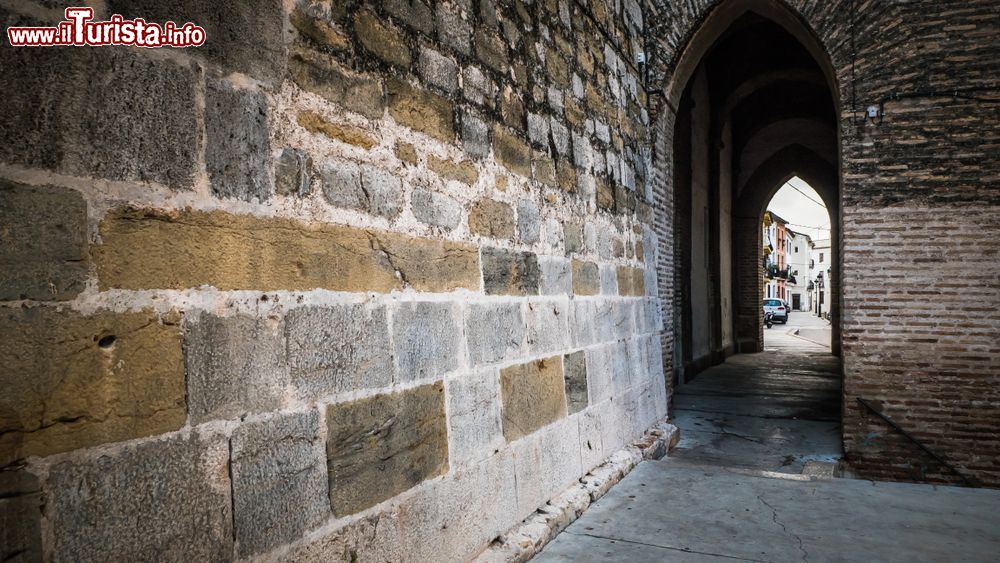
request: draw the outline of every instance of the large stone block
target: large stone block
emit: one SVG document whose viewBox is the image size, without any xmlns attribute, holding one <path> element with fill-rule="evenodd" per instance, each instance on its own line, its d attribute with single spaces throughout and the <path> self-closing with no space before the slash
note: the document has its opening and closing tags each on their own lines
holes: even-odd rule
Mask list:
<svg viewBox="0 0 1000 563">
<path fill-rule="evenodd" d="M 387 63 L 403 68 L 408 68 L 412 61 L 408 38 L 397 28 L 380 20 L 374 13 L 367 9 L 361 9 L 354 17 L 354 29 L 361 44 L 366 49 Z"/>
<path fill-rule="evenodd" d="M 453 106 L 449 100 L 441 96 L 414 88 L 408 84 L 399 80 L 389 80 L 388 88 L 389 112 L 393 119 L 400 124 L 445 142 L 452 142 L 455 136 Z"/>
<path fill-rule="evenodd" d="M 595 343 L 595 338 L 593 320 L 595 316 L 596 306 L 594 301 L 588 300 L 575 299 L 570 302 L 570 332 L 572 345 L 575 347 L 583 347 Z"/>
<path fill-rule="evenodd" d="M 416 188 L 411 195 L 412 213 L 416 219 L 426 224 L 438 227 L 450 231 L 457 227 L 461 221 L 463 212 L 463 207 L 458 201 L 446 195 L 420 188 Z"/>
<path fill-rule="evenodd" d="M 330 514 L 328 482 L 323 444 L 320 434 L 320 417 L 316 410 L 303 413 L 280 414 L 271 419 L 244 424 L 234 431 L 231 443 L 231 455 L 234 525 L 238 555 L 245 557 L 259 553 L 300 538 L 304 533 L 322 523 Z"/>
<path fill-rule="evenodd" d="M 562 358 L 557 356 L 508 367 L 501 370 L 501 390 L 503 406 L 503 430 L 505 438 L 509 441 L 514 441 L 566 416 L 566 400 Z"/>
<path fill-rule="evenodd" d="M 603 265 L 599 267 L 600 285 L 600 294 L 605 295 L 614 296 L 618 295 L 619 288 L 618 284 L 619 278 L 616 274 L 616 269 L 614 265 Z"/>
<path fill-rule="evenodd" d="M 366 516 L 356 520 L 346 520 L 338 527 L 317 538 L 313 537 L 306 543 L 294 544 L 281 559 L 300 563 L 320 563 L 360 561 L 401 561 L 406 550 L 399 542 L 400 532 L 397 511 L 385 511 Z"/>
<path fill-rule="evenodd" d="M 453 6 L 445 2 L 439 2 L 437 8 L 437 24 L 440 42 L 463 55 L 469 55 L 471 51 L 472 24 Z"/>
<path fill-rule="evenodd" d="M 569 330 L 568 326 L 569 316 L 568 303 L 564 301 L 530 301 L 528 305 L 528 346 L 532 355 L 553 352 L 566 348 L 569 344 Z"/>
<path fill-rule="evenodd" d="M 262 91 L 247 89 L 238 89 L 223 80 L 209 79 L 206 84 L 205 103 L 205 129 L 206 133 L 205 158 L 212 193 L 220 197 L 264 201 L 270 198 L 272 193 L 269 171 L 270 143 L 267 122 L 267 103 Z"/>
<path fill-rule="evenodd" d="M 0 313 L 0 357 L 5 358 L 0 373 L 0 414 L 0 465 L 29 456 L 42 456 L 112 442 L 158 434 L 180 428 L 186 421 L 183 363 L 180 331 L 174 318 L 161 318 L 149 311 L 115 314 L 103 312 L 89 316 L 42 307 L 36 308 L 3 309 Z"/>
<path fill-rule="evenodd" d="M 644 276 L 645 272 L 642 268 L 619 266 L 616 273 L 618 288 L 620 295 L 640 297 L 645 295 L 645 280 Z"/>
<path fill-rule="evenodd" d="M 0 469 L 0 560 L 14 563 L 42 561 L 41 517 L 44 500 L 41 486 L 36 476 L 27 471 L 14 468 Z"/>
<path fill-rule="evenodd" d="M 144 289 L 160 288 L 178 289 L 208 285 L 221 289 L 294 290 L 324 289 L 360 292 L 386 292 L 409 285 L 418 291 L 441 292 L 459 288 L 478 290 L 480 286 L 478 249 L 468 244 L 417 238 L 401 234 L 332 225 L 309 225 L 289 219 L 233 215 L 222 212 L 178 211 L 120 208 L 108 213 L 100 227 L 103 245 L 91 247 L 101 288 Z"/>
<path fill-rule="evenodd" d="M 590 404 L 598 404 L 610 399 L 614 392 L 613 383 L 615 368 L 615 344 L 606 344 L 586 350 L 587 384 Z"/>
<path fill-rule="evenodd" d="M 83 290 L 88 273 L 87 238 L 87 206 L 80 192 L 63 188 L 30 186 L 0 181 L 0 289 L 0 300 L 34 299 L 39 300 L 70 300 Z"/>
<path fill-rule="evenodd" d="M 384 0 L 382 4 L 391 14 L 411 27 L 427 35 L 433 34 L 435 21 L 433 13 L 430 7 L 422 0 Z"/>
<path fill-rule="evenodd" d="M 576 417 L 579 425 L 580 451 L 582 471 L 587 472 L 600 465 L 606 456 L 604 451 L 602 421 L 598 409 L 609 407 L 608 403 L 592 409 L 586 409 Z"/>
<path fill-rule="evenodd" d="M 312 165 L 312 159 L 306 152 L 297 149 L 284 148 L 274 162 L 275 188 L 277 193 L 284 196 L 307 197 L 310 192 L 310 177 Z"/>
<path fill-rule="evenodd" d="M 477 158 L 485 158 L 489 154 L 491 146 L 488 126 L 484 121 L 467 111 L 462 114 L 462 128 L 461 133 L 462 145 L 466 153 Z"/>
<path fill-rule="evenodd" d="M 281 320 L 242 315 L 233 317 L 221 317 L 208 313 L 201 313 L 187 319 L 185 326 L 184 349 L 187 386 L 188 407 L 192 424 L 220 418 L 240 418 L 248 414 L 276 410 L 280 405 L 287 379 L 285 368 L 286 350 Z"/>
<path fill-rule="evenodd" d="M 372 148 L 378 144 L 376 140 L 371 134 L 370 130 L 344 123 L 331 121 L 318 113 L 310 110 L 299 111 L 296 117 L 296 123 L 307 131 L 323 135 L 335 141 L 355 146 L 367 150 Z"/>
<path fill-rule="evenodd" d="M 426 83 L 441 89 L 449 93 L 455 93 L 459 88 L 458 73 L 458 66 L 454 60 L 429 47 L 421 47 L 418 66 L 421 75 Z"/>
<path fill-rule="evenodd" d="M 391 219 L 400 213 L 403 203 L 403 187 L 402 180 L 383 169 L 368 165 L 361 165 L 348 161 L 327 161 L 321 165 L 320 172 L 324 197 L 331 204 L 338 207 L 359 210 Z"/>
<path fill-rule="evenodd" d="M 144 17 L 146 21 L 161 23 L 171 20 L 179 24 L 190 21 L 205 28 L 207 39 L 203 46 L 190 50 L 228 71 L 240 72 L 269 83 L 279 83 L 284 72 L 285 54 L 283 31 L 284 18 L 282 4 L 273 0 L 224 0 L 216 2 L 191 2 L 167 3 L 154 0 L 110 0 L 107 6 L 107 14 L 120 14 L 127 19 Z"/>
<path fill-rule="evenodd" d="M 389 330 L 385 306 L 374 307 L 363 304 L 345 304 L 341 305 L 300 307 L 290 311 L 285 319 L 290 380 L 300 395 L 306 398 L 316 398 L 332 394 L 382 388 L 390 385 L 393 378 L 392 356 L 389 343 Z"/>
<path fill-rule="evenodd" d="M 502 429 L 501 416 L 499 382 L 497 370 L 487 369 L 447 380 L 449 439 L 449 450 L 452 467 L 465 466 L 489 457 L 505 446 Z"/>
<path fill-rule="evenodd" d="M 517 230 L 520 241 L 526 244 L 533 244 L 539 241 L 541 229 L 541 219 L 538 206 L 533 200 L 523 199 L 517 203 Z"/>
<path fill-rule="evenodd" d="M 327 449 L 330 499 L 334 514 L 339 517 L 358 512 L 405 491 L 425 480 L 446 472 L 448 468 L 448 443 L 445 412 L 444 386 L 440 382 L 396 393 L 376 396 L 348 403 L 329 405 L 327 409 Z"/>
<path fill-rule="evenodd" d="M 526 143 L 503 127 L 499 126 L 494 126 L 494 150 L 497 161 L 511 171 L 525 177 L 531 178 L 531 151 Z"/>
<path fill-rule="evenodd" d="M 452 303 L 432 302 L 404 302 L 398 304 L 393 313 L 392 326 L 398 377 L 398 381 L 405 382 L 431 378 L 438 379 L 446 373 L 453 371 L 458 367 L 461 350 L 461 334 Z"/>
<path fill-rule="evenodd" d="M 494 363 L 518 357 L 523 350 L 526 330 L 520 303 L 471 303 L 467 309 L 465 323 L 470 362 L 474 365 Z"/>
<path fill-rule="evenodd" d="M 471 232 L 484 236 L 499 239 L 512 239 L 515 231 L 515 222 L 513 209 L 508 204 L 490 199 L 482 199 L 475 203 L 469 211 L 469 227 Z"/>
<path fill-rule="evenodd" d="M 582 261 L 574 259 L 572 262 L 572 276 L 573 294 L 583 296 L 590 296 L 597 295 L 600 290 L 600 283 L 599 270 L 597 264 L 590 262 Z"/>
<path fill-rule="evenodd" d="M 297 2 L 289 15 L 289 21 L 301 37 L 313 41 L 324 49 L 339 52 L 347 51 L 351 46 L 350 39 L 337 23 L 344 21 L 346 5 L 325 6 L 321 3 L 306 0 Z"/>
<path fill-rule="evenodd" d="M 576 420 L 569 418 L 564 418 L 538 432 L 538 447 L 540 455 L 540 480 L 542 497 L 547 501 L 562 492 L 565 488 L 578 481 L 583 473 L 581 466 L 581 455 L 579 437 L 579 428 Z"/>
<path fill-rule="evenodd" d="M 453 161 L 448 159 L 441 159 L 430 153 L 427 159 L 427 168 L 436 173 L 445 179 L 460 182 L 471 186 L 477 182 L 479 175 L 478 171 L 473 163 L 468 160 Z"/>
<path fill-rule="evenodd" d="M 581 350 L 564 356 L 563 360 L 566 385 L 567 409 L 569 414 L 574 414 L 586 408 L 589 404 L 586 352 Z"/>
<path fill-rule="evenodd" d="M 376 78 L 354 73 L 338 64 L 332 57 L 300 48 L 289 57 L 289 73 L 292 80 L 302 89 L 320 96 L 334 104 L 372 119 L 382 118 L 385 107 L 385 98 L 381 82 Z"/>
<path fill-rule="evenodd" d="M 0 92 L 4 93 L 0 105 L 5 121 L 0 130 L 0 162 L 32 168 L 43 168 L 68 174 L 122 181 L 155 182 L 176 189 L 191 189 L 194 184 L 199 137 L 196 116 L 196 73 L 194 68 L 163 59 L 154 59 L 132 50 L 62 48 L 56 57 L 51 49 L 0 48 Z M 86 76 L 84 80 L 66 80 L 73 76 Z M 33 21 L 24 21 L 23 25 L 38 25 Z"/>
<path fill-rule="evenodd" d="M 46 487 L 48 500 L 47 512 L 53 559 L 61 561 L 219 561 L 231 559 L 233 539 L 227 440 L 223 436 L 195 433 L 129 446 L 115 453 L 107 453 L 86 460 L 59 463 L 50 469 Z"/>
<path fill-rule="evenodd" d="M 540 271 L 536 254 L 528 252 L 518 252 L 499 248 L 483 247 L 482 252 L 483 278 L 486 293 L 491 294 L 514 295 L 538 295 Z"/>
<path fill-rule="evenodd" d="M 540 287 L 540 293 L 543 295 L 570 295 L 572 290 L 571 261 L 557 257 L 538 257 L 541 274 Z"/>
</svg>

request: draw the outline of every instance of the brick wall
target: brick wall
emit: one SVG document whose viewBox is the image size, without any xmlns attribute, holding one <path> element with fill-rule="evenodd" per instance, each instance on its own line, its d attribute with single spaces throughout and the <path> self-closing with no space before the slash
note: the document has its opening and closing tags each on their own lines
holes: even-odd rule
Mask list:
<svg viewBox="0 0 1000 563">
<path fill-rule="evenodd" d="M 835 73 L 840 111 L 842 275 L 841 317 L 844 370 L 844 440 L 847 457 L 866 477 L 952 481 L 956 478 L 856 404 L 856 397 L 868 398 L 941 455 L 989 485 L 999 485 L 1000 419 L 996 414 L 1000 376 L 1000 298 L 998 276 L 1000 146 L 998 136 L 1000 86 L 996 65 L 1000 52 L 996 31 L 1000 21 L 994 2 L 792 2 L 780 3 L 817 38 Z M 651 74 L 658 88 L 670 81 L 681 52 L 710 11 L 727 2 L 653 0 L 646 26 L 656 38 Z M 659 96 L 651 98 L 653 116 L 669 118 L 676 111 Z M 884 118 L 864 121 L 863 110 L 870 105 L 884 107 Z M 661 185 L 658 193 L 669 202 L 670 185 Z M 746 6 L 767 9 L 764 2 L 746 2 Z"/>
<path fill-rule="evenodd" d="M 105 2 L 96 14 L 198 23 L 206 28 L 207 45 L 190 51 L 101 48 L 0 49 L 2 108 L 8 117 L 0 128 L 0 350 L 6 359 L 0 373 L 3 557 L 19 552 L 22 559 L 137 559 L 432 560 L 470 557 L 666 414 L 661 332 L 663 287 L 658 286 L 647 103 L 632 61 L 641 44 L 642 11 L 632 2 L 387 0 L 382 2 Z M 4 25 L 56 22 L 62 14 L 47 3 L 24 2 L 3 15 Z"/>
</svg>

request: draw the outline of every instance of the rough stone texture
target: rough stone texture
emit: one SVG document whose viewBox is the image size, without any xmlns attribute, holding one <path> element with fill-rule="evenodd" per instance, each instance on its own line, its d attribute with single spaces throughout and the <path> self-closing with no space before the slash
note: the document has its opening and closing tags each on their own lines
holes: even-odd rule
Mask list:
<svg viewBox="0 0 1000 563">
<path fill-rule="evenodd" d="M 231 559 L 233 538 L 228 462 L 229 448 L 224 437 L 194 431 L 187 435 L 127 446 L 120 451 L 81 461 L 62 462 L 51 467 L 47 481 L 47 512 L 54 560 L 109 561 L 113 560 L 214 561 Z"/>
<path fill-rule="evenodd" d="M 322 4 L 305 1 L 307 2 L 297 2 L 289 15 L 289 20 L 293 27 L 299 32 L 300 36 L 317 43 L 320 47 L 338 52 L 348 51 L 351 45 L 349 37 L 332 22 L 343 19 L 343 13 L 338 13 L 344 9 L 340 6 L 337 12 L 333 12 Z"/>
<path fill-rule="evenodd" d="M 566 400 L 562 361 L 561 357 L 556 356 L 502 369 L 500 373 L 503 408 L 503 436 L 510 442 L 530 434 L 546 425 L 566 416 Z"/>
<path fill-rule="evenodd" d="M 431 378 L 438 379 L 457 368 L 461 351 L 461 332 L 451 303 L 423 302 L 404 302 L 398 304 L 393 314 L 392 326 L 396 363 L 398 370 L 398 381 L 406 382 Z"/>
<path fill-rule="evenodd" d="M 16 468 L 7 468 L 0 471 L 0 560 L 20 563 L 21 562 L 42 561 L 41 517 L 44 499 L 38 478 L 27 471 Z"/>
<path fill-rule="evenodd" d="M 378 143 L 367 130 L 347 124 L 331 122 L 316 112 L 310 111 L 303 111 L 298 113 L 296 121 L 299 125 L 309 132 L 322 134 L 331 139 L 340 142 L 356 146 L 367 150 L 372 148 Z"/>
<path fill-rule="evenodd" d="M 600 278 L 597 264 L 573 259 L 572 264 L 572 276 L 573 292 L 575 295 L 588 296 L 597 295 L 600 290 Z"/>
<path fill-rule="evenodd" d="M 382 4 L 386 10 L 409 26 L 429 36 L 434 31 L 434 19 L 432 11 L 428 4 L 420 0 L 386 0 Z"/>
<path fill-rule="evenodd" d="M 149 22 L 193 22 L 203 27 L 207 38 L 203 46 L 191 51 L 230 72 L 240 72 L 269 83 L 279 83 L 284 71 L 285 53 L 282 24 L 284 19 L 281 4 L 270 0 L 227 0 L 209 3 L 192 1 L 165 3 L 154 0 L 112 0 L 107 3 L 107 14 L 121 14 L 125 19 L 142 18 Z"/>
<path fill-rule="evenodd" d="M 161 318 L 149 311 L 115 314 L 102 312 L 89 316 L 43 307 L 4 309 L 0 312 L 0 357 L 5 358 L 0 375 L 0 385 L 5 391 L 0 397 L 0 465 L 28 456 L 42 456 L 105 443 L 158 434 L 180 428 L 186 421 L 183 362 L 180 331 L 175 316 Z"/>
<path fill-rule="evenodd" d="M 447 230 L 452 230 L 459 225 L 462 219 L 463 211 L 462 205 L 451 197 L 435 192 L 419 188 L 414 190 L 411 196 L 412 211 L 415 218 L 421 222 Z"/>
<path fill-rule="evenodd" d="M 600 287 L 600 294 L 612 296 L 618 295 L 619 291 L 619 282 L 621 278 L 613 265 L 603 265 L 599 267 Z M 631 277 L 624 279 L 631 286 Z M 629 287 L 621 288 L 627 293 Z"/>
<path fill-rule="evenodd" d="M 289 59 L 289 74 L 293 81 L 304 90 L 318 95 L 336 105 L 370 118 L 379 118 L 383 116 L 385 103 L 381 82 L 375 78 L 353 73 L 339 65 L 332 57 L 305 50 L 298 50 Z"/>
<path fill-rule="evenodd" d="M 488 364 L 518 357 L 524 348 L 526 331 L 526 325 L 519 303 L 470 303 L 467 309 L 465 323 L 470 363 L 475 365 Z"/>
<path fill-rule="evenodd" d="M 301 307 L 290 311 L 285 319 L 290 381 L 303 397 L 312 399 L 334 394 L 387 387 L 393 381 L 393 367 L 386 310 L 384 306 L 373 307 L 362 304 L 342 304 L 338 305 Z"/>
<path fill-rule="evenodd" d="M 34 299 L 41 300 L 70 300 L 83 290 L 88 273 L 86 217 L 87 205 L 79 192 L 57 187 L 37 187 L 0 181 L 0 276 L 0 300 Z"/>
<path fill-rule="evenodd" d="M 618 290 L 621 296 L 631 296 L 640 297 L 646 294 L 644 270 L 640 268 L 636 268 L 619 266 L 616 273 Z"/>
<path fill-rule="evenodd" d="M 421 47 L 418 65 L 421 75 L 426 82 L 452 94 L 458 90 L 458 67 L 454 60 L 433 49 L 426 47 Z"/>
<path fill-rule="evenodd" d="M 484 247 L 482 251 L 482 261 L 484 288 L 487 294 L 516 295 L 538 295 L 540 272 L 537 256 L 529 252 L 518 252 L 500 248 Z"/>
<path fill-rule="evenodd" d="M 499 378 L 496 370 L 489 369 L 476 371 L 447 381 L 447 392 L 449 408 L 449 450 L 452 467 L 458 467 L 482 460 L 494 454 L 505 445 L 502 429 L 500 404 L 496 399 L 499 394 Z"/>
<path fill-rule="evenodd" d="M 448 442 L 445 411 L 445 396 L 441 382 L 391 394 L 376 396 L 348 403 L 327 406 L 327 452 L 330 499 L 334 514 L 339 517 L 353 514 L 409 489 L 423 481 L 446 472 L 448 468 Z"/>
<path fill-rule="evenodd" d="M 8 48 L 0 49 L 0 68 L 6 69 L 0 78 L 0 109 L 6 117 L 4 126 L 0 128 L 0 162 L 103 179 L 160 183 L 174 189 L 184 190 L 193 188 L 199 139 L 196 118 L 195 69 L 169 61 L 151 59 L 129 50 L 107 49 L 62 49 L 58 58 L 48 49 Z M 21 21 L 8 19 L 9 24 L 38 25 L 35 20 Z M 70 76 L 86 76 L 86 79 L 67 81 Z"/>
<path fill-rule="evenodd" d="M 462 17 L 460 13 L 447 3 L 439 2 L 437 10 L 437 25 L 440 39 L 443 44 L 463 55 L 469 55 L 471 51 L 471 38 L 472 28 L 470 23 Z"/>
<path fill-rule="evenodd" d="M 480 285 L 478 253 L 474 247 L 466 244 L 416 238 L 399 234 L 330 225 L 308 225 L 287 219 L 254 217 L 216 212 L 146 210 L 123 208 L 109 212 L 99 227 L 104 244 L 91 248 L 101 287 L 131 289 L 165 288 L 178 289 L 208 285 L 221 289 L 302 290 L 321 288 L 334 290 L 387 292 L 407 284 L 419 291 L 448 291 L 458 288 L 478 289 Z"/>
<path fill-rule="evenodd" d="M 255 199 L 262 201 L 269 199 L 272 191 L 269 179 L 270 144 L 267 123 L 267 108 L 265 96 L 259 90 L 237 89 L 228 83 L 220 80 L 208 80 L 206 85 L 205 102 L 205 122 L 206 138 L 205 159 L 212 193 L 220 197 L 233 198 L 249 201 Z"/>
<path fill-rule="evenodd" d="M 322 523 L 330 514 L 327 473 L 318 411 L 311 410 L 304 413 L 281 414 L 274 418 L 244 424 L 234 431 L 231 444 L 231 455 L 234 525 L 238 554 L 243 557 L 262 552 L 297 539 L 305 532 Z"/>
<path fill-rule="evenodd" d="M 563 224 L 563 233 L 566 252 L 567 256 L 574 253 L 581 253 L 584 249 L 584 233 L 583 226 L 577 222 L 567 222 Z"/>
<path fill-rule="evenodd" d="M 412 59 L 407 39 L 403 33 L 393 26 L 385 23 L 369 10 L 365 9 L 358 12 L 354 19 L 354 27 L 361 44 L 366 49 L 387 63 L 404 68 L 410 67 Z"/>
<path fill-rule="evenodd" d="M 240 418 L 248 414 L 276 410 L 281 404 L 281 398 L 286 384 L 284 327 L 280 320 L 248 316 L 222 317 L 206 313 L 188 316 L 185 323 L 184 351 L 187 386 L 188 409 L 192 425 L 219 418 Z"/>
<path fill-rule="evenodd" d="M 455 136 L 454 127 L 453 107 L 451 102 L 445 98 L 429 92 L 418 90 L 406 83 L 398 80 L 389 80 L 388 85 L 388 95 L 389 113 L 398 123 L 442 141 L 449 142 L 453 141 Z"/>
<path fill-rule="evenodd" d="M 289 148 L 284 148 L 274 161 L 275 189 L 277 194 L 286 196 L 307 197 L 310 192 L 310 171 L 312 167 L 312 161 L 310 156 L 301 150 Z"/>
<path fill-rule="evenodd" d="M 508 69 L 508 59 L 505 46 L 503 40 L 498 36 L 488 33 L 483 30 L 477 30 L 474 40 L 476 55 L 484 64 L 498 73 L 505 74 Z"/>
<path fill-rule="evenodd" d="M 522 199 L 517 203 L 517 230 L 520 241 L 526 244 L 533 244 L 539 241 L 541 228 L 541 221 L 538 207 L 536 203 L 530 200 Z"/>
<path fill-rule="evenodd" d="M 462 116 L 462 139 L 463 147 L 467 153 L 475 157 L 484 158 L 490 154 L 490 146 L 489 127 L 485 122 L 469 113 L 465 112 Z"/>
<path fill-rule="evenodd" d="M 526 143 L 503 127 L 498 126 L 494 128 L 494 150 L 497 161 L 511 171 L 525 177 L 531 177 L 531 154 L 530 149 Z"/>
<path fill-rule="evenodd" d="M 569 260 L 557 257 L 540 257 L 539 262 L 541 274 L 540 291 L 541 295 L 570 295 L 572 292 L 572 280 L 571 261 Z"/>
<path fill-rule="evenodd" d="M 403 204 L 403 185 L 401 179 L 380 168 L 366 165 L 360 165 L 347 161 L 327 161 L 320 166 L 320 173 L 324 197 L 331 204 L 338 207 L 361 210 L 375 215 L 391 218 L 399 214 Z"/>
<path fill-rule="evenodd" d="M 569 314 L 567 302 L 561 301 L 530 301 L 528 305 L 528 346 L 531 353 L 535 355 L 557 351 L 568 346 L 569 330 L 568 326 Z"/>
<path fill-rule="evenodd" d="M 473 66 L 468 66 L 463 71 L 463 76 L 462 85 L 464 98 L 472 103 L 492 109 L 496 105 L 497 88 L 494 82 L 477 67 Z"/>
<path fill-rule="evenodd" d="M 515 227 L 514 211 L 508 204 L 490 199 L 482 199 L 475 203 L 469 211 L 469 227 L 473 233 L 493 238 L 504 239 L 510 239 L 514 237 Z"/>
<path fill-rule="evenodd" d="M 439 159 L 433 155 L 429 155 L 427 161 L 427 168 L 446 179 L 463 183 L 470 186 L 475 184 L 478 180 L 479 174 L 476 168 L 471 161 L 465 160 L 456 162 L 448 159 Z"/>
</svg>

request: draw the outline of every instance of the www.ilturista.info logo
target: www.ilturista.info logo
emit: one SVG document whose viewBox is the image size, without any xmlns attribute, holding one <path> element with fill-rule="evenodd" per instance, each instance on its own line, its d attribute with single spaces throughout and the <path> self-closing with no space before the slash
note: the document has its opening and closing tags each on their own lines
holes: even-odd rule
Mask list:
<svg viewBox="0 0 1000 563">
<path fill-rule="evenodd" d="M 206 40 L 205 30 L 201 27 L 189 22 L 182 25 L 169 21 L 162 25 L 146 21 L 141 18 L 126 20 L 120 15 L 114 15 L 107 21 L 92 22 L 94 13 L 91 7 L 70 7 L 65 9 L 66 21 L 60 22 L 54 27 L 10 27 L 7 31 L 9 41 L 12 46 L 99 46 L 122 45 L 151 48 L 164 47 L 184 47 L 201 46 Z"/>
</svg>

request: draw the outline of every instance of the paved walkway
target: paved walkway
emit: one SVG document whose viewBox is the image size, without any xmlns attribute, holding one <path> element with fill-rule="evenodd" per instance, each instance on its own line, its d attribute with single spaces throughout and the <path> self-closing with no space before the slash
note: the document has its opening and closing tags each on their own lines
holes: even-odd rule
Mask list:
<svg viewBox="0 0 1000 563">
<path fill-rule="evenodd" d="M 839 361 L 829 354 L 829 348 L 794 335 L 795 330 L 809 329 L 820 343 L 829 325 L 807 313 L 793 313 L 788 324 L 765 329 L 765 353 L 739 356 L 706 371 L 677 391 L 672 415 L 683 436 L 677 448 L 664 461 L 642 463 L 541 552 L 535 561 L 720 562 L 745 561 L 996 561 L 1000 552 L 1000 491 L 811 477 L 830 474 L 841 453 L 839 424 L 840 402 Z"/>
</svg>

